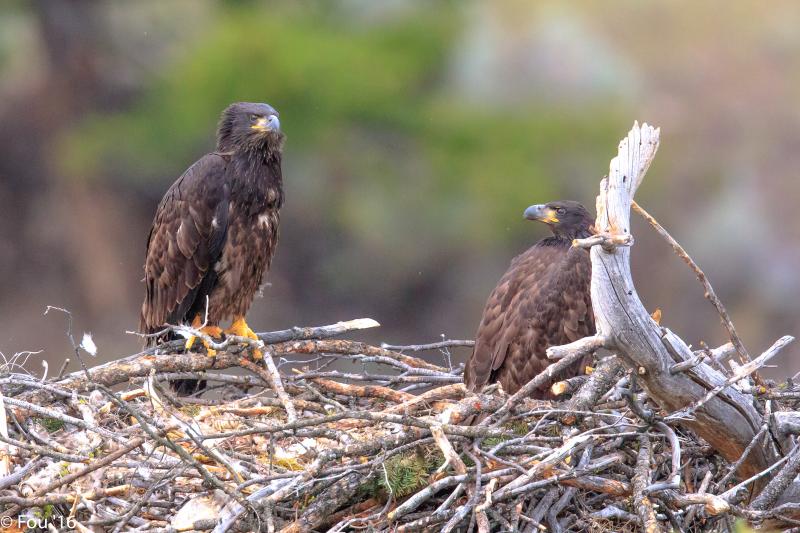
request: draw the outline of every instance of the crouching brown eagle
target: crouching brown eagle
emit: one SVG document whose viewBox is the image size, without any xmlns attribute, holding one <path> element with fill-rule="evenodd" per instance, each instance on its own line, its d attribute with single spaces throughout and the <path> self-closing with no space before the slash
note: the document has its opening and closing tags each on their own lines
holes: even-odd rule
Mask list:
<svg viewBox="0 0 800 533">
<path fill-rule="evenodd" d="M 545 352 L 548 347 L 565 344 L 596 333 L 590 295 L 591 265 L 588 250 L 572 247 L 572 239 L 592 236 L 594 220 L 582 205 L 573 201 L 559 201 L 546 204 L 530 206 L 524 213 L 525 218 L 548 224 L 554 235 L 541 240 L 513 260 L 510 267 L 489 297 L 477 332 L 474 351 L 465 368 L 464 380 L 468 390 L 477 391 L 487 384 L 499 382 L 507 393 L 514 393 L 550 364 Z M 590 356 L 553 378 L 559 381 L 577 375 L 590 360 Z M 549 389 L 543 388 L 533 393 L 534 398 L 541 399 L 550 397 Z"/>
<path fill-rule="evenodd" d="M 160 331 L 167 325 L 190 323 L 212 337 L 220 337 L 223 333 L 257 338 L 245 321 L 245 316 L 269 269 L 278 239 L 279 210 L 284 200 L 282 184 L 281 157 L 284 138 L 276 110 L 264 103 L 233 103 L 222 113 L 218 128 L 216 150 L 195 162 L 168 190 L 159 204 L 149 236 L 144 270 L 145 296 L 141 311 L 140 331 L 150 334 Z M 172 384 L 179 393 L 190 393 L 198 384 L 192 380 L 182 380 Z M 231 327 L 223 331 L 219 326 L 221 322 L 232 318 Z M 192 348 L 195 338 L 187 340 L 187 349 Z M 152 344 L 162 339 L 150 337 L 147 341 Z"/>
</svg>

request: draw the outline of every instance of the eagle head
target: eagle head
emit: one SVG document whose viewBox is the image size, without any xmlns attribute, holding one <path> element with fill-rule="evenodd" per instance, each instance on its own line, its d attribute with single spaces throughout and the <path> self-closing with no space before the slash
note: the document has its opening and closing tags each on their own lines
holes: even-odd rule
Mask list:
<svg viewBox="0 0 800 533">
<path fill-rule="evenodd" d="M 583 205 L 574 201 L 555 201 L 545 204 L 532 205 L 525 210 L 524 215 L 526 219 L 542 222 L 548 225 L 556 236 L 571 239 L 586 237 L 594 233 L 594 219 Z"/>
<path fill-rule="evenodd" d="M 264 103 L 239 102 L 230 105 L 223 112 L 220 119 L 217 135 L 217 149 L 224 152 L 244 150 L 253 151 L 265 151 L 269 153 L 281 150 L 284 137 L 280 125 L 279 114 L 273 107 Z"/>
</svg>

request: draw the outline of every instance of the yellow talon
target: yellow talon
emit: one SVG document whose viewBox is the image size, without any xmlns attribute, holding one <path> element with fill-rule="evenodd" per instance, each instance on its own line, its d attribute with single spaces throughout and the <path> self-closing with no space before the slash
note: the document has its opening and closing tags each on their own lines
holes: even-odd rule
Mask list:
<svg viewBox="0 0 800 533">
<path fill-rule="evenodd" d="M 192 336 L 186 341 L 185 348 L 188 352 L 199 338 L 201 344 L 205 347 L 207 355 L 211 357 L 216 356 L 217 351 L 210 347 L 209 343 L 201 338 L 196 336 Z"/>
<path fill-rule="evenodd" d="M 192 327 L 199 330 L 202 333 L 213 338 L 218 338 L 222 336 L 223 331 L 220 327 L 211 325 L 202 327 L 200 327 L 203 322 L 201 315 L 197 315 L 192 322 Z M 191 336 L 185 343 L 185 348 L 188 352 L 199 338 L 202 344 L 206 349 L 207 355 L 212 357 L 216 355 L 217 351 L 211 348 L 208 342 L 207 342 L 201 338 L 195 336 Z"/>
<path fill-rule="evenodd" d="M 236 336 L 245 337 L 252 339 L 257 340 L 258 338 L 255 332 L 250 328 L 246 322 L 244 317 L 237 317 L 233 322 L 229 328 L 224 331 L 227 334 Z"/>
<path fill-rule="evenodd" d="M 235 318 L 230 327 L 224 331 L 226 334 L 235 336 L 244 337 L 255 340 L 258 340 L 258 336 L 247 324 L 243 315 Z M 263 353 L 258 349 L 252 349 L 252 357 L 257 360 L 263 358 Z"/>
</svg>

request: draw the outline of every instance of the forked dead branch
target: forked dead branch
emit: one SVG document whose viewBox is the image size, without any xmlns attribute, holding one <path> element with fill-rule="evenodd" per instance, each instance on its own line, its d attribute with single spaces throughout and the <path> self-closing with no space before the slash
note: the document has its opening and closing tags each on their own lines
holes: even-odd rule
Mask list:
<svg viewBox="0 0 800 533">
<path fill-rule="evenodd" d="M 640 301 L 630 271 L 630 247 L 606 249 L 596 246 L 591 251 L 593 267 L 592 296 L 598 333 L 636 372 L 639 381 L 652 399 L 674 419 L 678 419 L 704 439 L 729 461 L 736 461 L 763 424 L 763 418 L 753 405 L 752 399 L 729 386 L 747 376 L 738 374 L 736 379 L 728 380 L 719 371 L 702 362 L 677 373 L 669 372 L 672 365 L 692 360 L 693 353 L 682 339 L 653 320 Z M 656 153 L 659 143 L 659 130 L 645 124 L 640 127 L 636 124 L 627 137 L 620 143 L 618 156 L 612 160 L 608 177 L 603 180 L 597 202 L 597 227 L 599 232 L 624 237 L 630 234 L 630 211 L 634 196 Z M 785 443 L 775 442 L 776 446 L 768 446 L 754 451 L 740 466 L 743 475 L 749 476 L 761 471 L 775 462 Z M 684 251 L 678 246 L 683 255 L 701 276 L 706 286 L 706 292 L 720 311 L 735 346 L 742 345 L 730 321 L 706 279 Z M 761 356 L 748 374 L 753 372 L 769 358 Z M 777 349 L 794 339 L 786 336 L 775 344 Z M 771 349 L 764 353 L 774 355 L 778 351 Z M 743 358 L 747 353 L 740 347 Z"/>
<path fill-rule="evenodd" d="M 5 526 L 22 516 L 66 525 L 78 531 L 367 531 L 386 532 L 447 531 L 733 531 L 736 519 L 777 527 L 798 527 L 800 510 L 791 485 L 800 467 L 800 450 L 793 441 L 800 430 L 800 388 L 752 381 L 753 373 L 792 339 L 786 336 L 758 357 L 728 371 L 722 366 L 741 342 L 729 324 L 733 344 L 692 351 L 683 340 L 651 318 L 639 300 L 630 274 L 629 257 L 635 247 L 628 220 L 633 197 L 658 147 L 658 130 L 637 124 L 622 143 L 598 198 L 598 236 L 575 244 L 590 247 L 593 266 L 592 293 L 598 336 L 549 350 L 555 366 L 509 398 L 501 389 L 478 395 L 466 393 L 455 357 L 462 361 L 472 342 L 455 340 L 405 346 L 368 344 L 334 337 L 378 325 L 370 319 L 260 334 L 259 341 L 238 339 L 219 346 L 216 357 L 184 352 L 180 341 L 96 367 L 42 380 L 9 368 L 0 379 L 0 498 Z M 600 348 L 615 354 L 602 356 L 593 374 L 552 384 L 551 371 Z M 205 379 L 210 385 L 204 397 L 173 397 L 165 383 L 177 379 Z M 533 401 L 523 391 L 549 384 L 565 401 Z M 268 361 L 250 359 L 251 348 L 261 349 Z"/>
</svg>

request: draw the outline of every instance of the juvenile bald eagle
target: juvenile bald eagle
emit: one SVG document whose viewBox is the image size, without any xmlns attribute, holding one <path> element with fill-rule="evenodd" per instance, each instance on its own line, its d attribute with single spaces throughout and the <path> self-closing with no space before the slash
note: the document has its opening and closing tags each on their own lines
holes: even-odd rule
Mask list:
<svg viewBox="0 0 800 533">
<path fill-rule="evenodd" d="M 140 330 L 144 333 L 156 333 L 168 324 L 191 323 L 212 337 L 220 337 L 222 333 L 257 338 L 245 321 L 245 316 L 270 267 L 278 239 L 279 210 L 284 200 L 282 184 L 281 159 L 284 138 L 276 109 L 264 103 L 234 103 L 223 111 L 218 127 L 216 150 L 195 162 L 169 189 L 159 204 L 149 236 L 144 267 L 145 296 L 141 311 Z M 178 392 L 189 393 L 198 385 L 192 379 L 173 383 Z M 231 327 L 223 331 L 219 323 L 232 318 Z M 194 345 L 193 337 L 187 341 L 187 350 Z M 161 339 L 150 338 L 151 344 Z"/>
<path fill-rule="evenodd" d="M 465 369 L 464 381 L 469 390 L 478 391 L 488 384 L 499 382 L 507 393 L 513 394 L 550 364 L 545 352 L 548 347 L 565 344 L 596 333 L 590 295 L 591 265 L 588 250 L 572 247 L 572 239 L 589 237 L 593 232 L 594 219 L 581 204 L 571 201 L 558 201 L 542 205 L 533 205 L 525 210 L 525 218 L 547 223 L 554 235 L 541 240 L 525 252 L 515 258 L 487 301 L 477 333 L 474 351 Z M 577 375 L 590 360 L 590 356 L 553 379 L 560 380 Z M 549 397 L 549 390 L 544 388 L 534 393 L 533 397 L 540 399 Z"/>
</svg>

